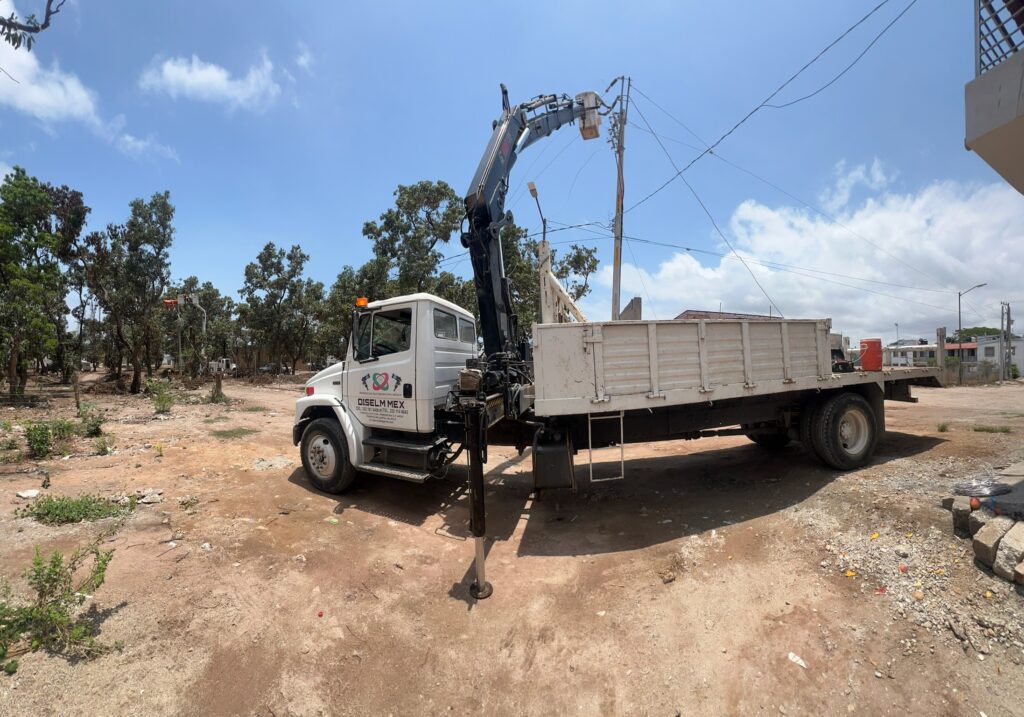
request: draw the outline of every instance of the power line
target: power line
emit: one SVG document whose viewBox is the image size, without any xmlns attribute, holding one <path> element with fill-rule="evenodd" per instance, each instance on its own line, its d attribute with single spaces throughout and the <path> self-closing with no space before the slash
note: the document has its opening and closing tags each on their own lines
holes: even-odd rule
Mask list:
<svg viewBox="0 0 1024 717">
<path fill-rule="evenodd" d="M 929 289 L 922 287 L 903 287 L 923 291 L 944 291 L 952 293 L 957 293 L 955 289 L 948 288 L 947 284 L 913 264 L 901 258 L 875 242 L 852 229 L 827 212 L 785 189 L 777 184 L 750 170 L 735 163 L 716 152 L 709 152 L 712 156 L 737 170 L 745 173 L 806 207 L 847 232 L 903 265 L 940 286 L 947 287 L 943 289 Z M 686 142 L 649 130 L 644 130 L 656 138 L 676 142 L 688 146 Z M 979 313 L 977 309 L 973 309 L 975 313 Z"/>
<path fill-rule="evenodd" d="M 703 210 L 719 235 L 737 258 L 741 261 L 753 280 L 772 306 L 777 309 L 781 317 L 783 313 L 762 285 L 752 270 L 742 258 L 719 227 L 710 211 L 690 183 L 683 177 L 671 155 L 651 127 L 645 116 L 639 108 L 635 106 L 637 112 L 644 123 L 648 127 L 671 164 L 677 171 L 677 176 L 681 177 L 684 183 Z"/>
<path fill-rule="evenodd" d="M 658 317 L 654 311 L 654 304 L 650 297 L 650 296 L 643 278 L 643 272 L 639 264 L 633 251 L 632 246 L 629 240 L 625 240 L 625 243 L 633 259 L 634 265 L 637 271 L 637 275 L 644 293 L 647 298 L 649 308 L 656 321 Z"/>
<path fill-rule="evenodd" d="M 827 83 L 823 85 L 809 94 L 780 105 L 770 104 L 764 106 L 768 108 L 781 109 L 786 108 L 815 96 L 829 87 L 837 81 L 858 63 L 861 58 L 877 43 L 880 38 L 916 4 L 917 0 L 911 0 L 907 6 L 888 24 L 881 30 L 855 59 Z"/>
<path fill-rule="evenodd" d="M 705 149 L 696 156 L 684 167 L 653 191 L 627 209 L 628 212 L 643 204 L 673 182 L 698 161 L 707 154 L 712 152 L 716 147 L 750 119 L 753 115 L 766 106 L 777 95 L 832 48 L 889 2 L 889 0 L 883 0 L 855 23 L 849 27 L 792 75 L 727 131 Z"/>
</svg>

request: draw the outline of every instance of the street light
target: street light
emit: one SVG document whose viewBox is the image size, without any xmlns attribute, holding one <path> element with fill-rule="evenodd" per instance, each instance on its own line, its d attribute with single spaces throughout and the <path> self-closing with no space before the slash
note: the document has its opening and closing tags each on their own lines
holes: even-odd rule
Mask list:
<svg viewBox="0 0 1024 717">
<path fill-rule="evenodd" d="M 963 344 L 962 321 L 961 300 L 964 295 L 975 289 L 983 287 L 988 283 L 981 283 L 970 288 L 964 291 L 958 291 L 958 343 L 959 365 L 959 384 L 963 386 Z"/>
<path fill-rule="evenodd" d="M 527 183 L 528 189 L 530 194 L 535 200 L 542 223 L 542 240 L 546 240 L 547 221 L 542 212 L 537 189 L 535 183 L 531 181 Z"/>
</svg>

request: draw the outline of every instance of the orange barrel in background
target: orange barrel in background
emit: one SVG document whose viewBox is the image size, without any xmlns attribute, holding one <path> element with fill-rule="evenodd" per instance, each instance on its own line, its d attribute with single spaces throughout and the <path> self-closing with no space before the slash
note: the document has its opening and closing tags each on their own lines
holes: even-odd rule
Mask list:
<svg viewBox="0 0 1024 717">
<path fill-rule="evenodd" d="M 882 342 L 881 338 L 863 338 L 860 342 L 860 365 L 862 370 L 867 371 L 878 371 L 882 370 Z"/>
</svg>

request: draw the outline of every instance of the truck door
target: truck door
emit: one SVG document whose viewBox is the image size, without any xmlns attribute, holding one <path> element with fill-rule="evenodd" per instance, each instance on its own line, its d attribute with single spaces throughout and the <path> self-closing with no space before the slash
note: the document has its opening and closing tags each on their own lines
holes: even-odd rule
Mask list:
<svg viewBox="0 0 1024 717">
<path fill-rule="evenodd" d="M 417 431 L 417 419 L 411 384 L 415 379 L 415 353 L 414 306 L 410 304 L 382 308 L 357 315 L 353 333 L 353 366 L 347 371 L 346 402 L 361 423 L 371 427 L 408 431 Z"/>
</svg>

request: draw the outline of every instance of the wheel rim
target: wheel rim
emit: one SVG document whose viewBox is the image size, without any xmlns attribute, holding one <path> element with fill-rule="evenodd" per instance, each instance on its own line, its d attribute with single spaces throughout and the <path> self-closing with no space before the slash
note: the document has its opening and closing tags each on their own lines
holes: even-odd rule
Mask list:
<svg viewBox="0 0 1024 717">
<path fill-rule="evenodd" d="M 318 431 L 311 435 L 307 445 L 307 461 L 314 474 L 320 479 L 329 479 L 333 476 L 337 462 L 337 455 L 333 444 L 326 434 Z"/>
<path fill-rule="evenodd" d="M 865 449 L 869 441 L 870 433 L 869 419 L 863 411 L 854 408 L 845 412 L 840 421 L 838 429 L 839 437 L 839 443 L 845 452 L 851 455 L 857 455 Z"/>
</svg>

